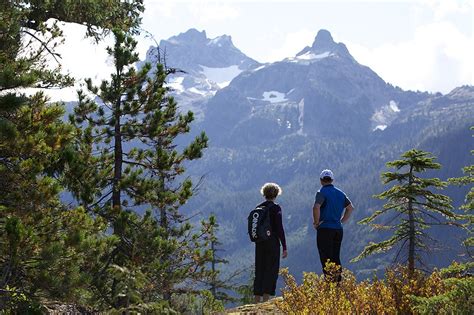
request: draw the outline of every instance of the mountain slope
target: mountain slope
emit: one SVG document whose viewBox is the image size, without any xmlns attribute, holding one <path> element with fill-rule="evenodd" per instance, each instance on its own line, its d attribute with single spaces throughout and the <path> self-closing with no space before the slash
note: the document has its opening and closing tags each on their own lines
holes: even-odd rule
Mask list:
<svg viewBox="0 0 474 315">
<path fill-rule="evenodd" d="M 264 182 L 275 181 L 283 187 L 283 195 L 278 199 L 283 209 L 289 249 L 289 258 L 281 263 L 299 276 L 302 271 L 320 271 L 311 216 L 311 209 L 319 184 L 318 175 L 322 168 L 330 168 L 335 172 L 336 182 L 350 197 L 356 208 L 353 218 L 345 228 L 342 257 L 343 265 L 351 269 L 360 277 L 370 276 L 374 270 L 381 270 L 394 259 L 391 253 L 379 255 L 352 265 L 348 261 L 357 255 L 367 243 L 385 237 L 355 223 L 380 207 L 382 202 L 371 197 L 386 189 L 380 182 L 380 173 L 386 171 L 385 162 L 398 158 L 403 152 L 414 147 L 430 151 L 437 155 L 444 168 L 439 172 L 426 175 L 444 178 L 460 175 L 462 166 L 472 164 L 468 149 L 472 148 L 470 125 L 474 125 L 474 87 L 466 86 L 458 88 L 446 95 L 406 91 L 387 83 L 369 68 L 356 62 L 344 44 L 335 42 L 328 31 L 319 31 L 312 45 L 304 48 L 296 55 L 274 63 L 260 64 L 243 55 L 229 43 L 230 38 L 207 39 L 205 33 L 191 30 L 160 43 L 161 48 L 166 47 L 168 65 L 185 70 L 181 80 L 170 81 L 179 104 L 198 111 L 199 119 L 193 129 L 194 134 L 204 129 L 210 139 L 210 145 L 203 158 L 189 165 L 189 174 L 197 179 L 205 174 L 204 182 L 186 208 L 191 213 L 216 213 L 221 229 L 220 238 L 226 251 L 225 256 L 231 263 L 228 269 L 250 267 L 253 261 L 253 249 L 246 233 L 246 215 L 260 200 L 259 189 Z M 427 257 L 428 265 L 444 265 L 459 253 L 455 231 L 451 229 L 433 230 L 448 246 L 433 246 L 435 254 Z M 226 85 L 210 79 L 208 68 L 223 69 L 235 66 L 241 71 Z M 466 189 L 451 188 L 445 191 L 454 198 L 455 206 L 461 202 Z M 192 88 L 206 92 L 194 94 Z"/>
<path fill-rule="evenodd" d="M 370 132 L 379 126 L 385 128 L 399 113 L 430 95 L 426 93 L 407 93 L 386 83 L 372 70 L 356 62 L 343 44 L 334 42 L 329 32 L 323 30 L 318 33 L 312 46 L 305 48 L 293 58 L 270 64 L 243 73 L 233 80 L 231 85 L 217 93 L 215 97 L 209 100 L 206 114 L 212 123 L 205 126 L 214 140 L 220 143 L 228 137 L 249 141 L 256 140 L 262 142 L 269 141 L 275 133 L 287 135 L 296 134 L 323 137 L 327 134 L 333 137 L 355 136 L 362 141 L 366 142 Z M 261 137 L 253 137 L 248 134 L 256 131 L 249 129 L 249 125 L 258 126 Z"/>
<path fill-rule="evenodd" d="M 210 98 L 220 89 L 228 85 L 230 81 L 242 72 L 259 66 L 259 63 L 245 55 L 233 45 L 231 37 L 226 34 L 212 39 L 208 38 L 205 31 L 200 32 L 195 29 L 191 29 L 183 33 L 165 40 L 161 40 L 158 47 L 150 47 L 145 61 L 155 63 L 160 59 L 167 67 L 174 68 L 179 71 L 173 75 L 169 76 L 168 86 L 172 89 L 173 94 L 183 110 L 192 110 L 197 115 L 198 119 L 202 119 L 203 109 L 203 103 Z"/>
</svg>

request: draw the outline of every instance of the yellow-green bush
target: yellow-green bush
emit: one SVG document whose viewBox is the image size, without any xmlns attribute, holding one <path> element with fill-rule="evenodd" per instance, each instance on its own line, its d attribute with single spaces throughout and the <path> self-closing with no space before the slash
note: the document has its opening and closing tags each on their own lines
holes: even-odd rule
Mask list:
<svg viewBox="0 0 474 315">
<path fill-rule="evenodd" d="M 281 274 L 285 282 L 285 286 L 283 290 L 283 299 L 276 302 L 279 309 L 287 314 L 411 314 L 428 313 L 438 307 L 440 299 L 463 313 L 473 312 L 472 298 L 467 302 L 465 296 L 458 292 L 460 287 L 452 285 L 453 279 L 451 274 L 450 280 L 443 278 L 444 273 L 435 270 L 432 274 L 426 275 L 418 271 L 411 275 L 407 268 L 400 266 L 387 270 L 384 280 L 375 279 L 357 282 L 354 275 L 348 269 L 342 272 L 343 277 L 340 283 L 332 281 L 331 276 L 318 275 L 314 273 L 304 273 L 302 282 L 299 286 L 294 278 L 287 269 L 282 269 Z M 466 293 L 472 295 L 472 289 L 474 282 L 472 277 L 465 278 L 463 287 L 470 291 Z M 337 275 L 339 271 L 337 266 L 329 263 L 326 268 L 329 275 Z M 458 289 L 454 295 L 452 289 Z"/>
</svg>

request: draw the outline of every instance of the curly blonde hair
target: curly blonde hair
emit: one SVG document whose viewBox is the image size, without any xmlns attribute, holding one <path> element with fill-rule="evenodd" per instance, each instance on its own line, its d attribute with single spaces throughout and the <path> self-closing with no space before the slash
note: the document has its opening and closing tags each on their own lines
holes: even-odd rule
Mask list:
<svg viewBox="0 0 474 315">
<path fill-rule="evenodd" d="M 276 198 L 277 196 L 281 195 L 282 191 L 281 187 L 278 184 L 274 183 L 266 183 L 261 187 L 260 191 L 263 196 L 268 200 L 272 200 Z"/>
</svg>

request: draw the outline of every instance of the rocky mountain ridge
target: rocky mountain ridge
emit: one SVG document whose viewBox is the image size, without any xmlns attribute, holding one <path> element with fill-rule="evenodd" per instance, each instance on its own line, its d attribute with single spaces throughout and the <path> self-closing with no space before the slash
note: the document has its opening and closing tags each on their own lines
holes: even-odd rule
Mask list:
<svg viewBox="0 0 474 315">
<path fill-rule="evenodd" d="M 258 62 L 248 57 L 235 47 L 230 36 L 224 35 L 212 39 L 208 38 L 205 31 L 200 32 L 195 29 L 191 29 L 185 32 L 165 40 L 161 40 L 158 47 L 150 47 L 144 60 L 155 64 L 159 58 L 168 67 L 179 70 L 169 77 L 168 86 L 172 89 L 172 93 L 184 111 L 191 110 L 196 114 L 198 119 L 202 119 L 204 105 L 207 100 L 214 96 L 216 92 L 226 86 L 237 76 L 242 72 L 260 66 Z"/>
<path fill-rule="evenodd" d="M 320 30 L 312 45 L 304 48 L 296 55 L 277 62 L 264 64 L 252 63 L 230 47 L 230 37 L 208 39 L 203 32 L 191 31 L 185 36 L 171 37 L 172 48 L 167 48 L 170 66 L 186 67 L 181 82 L 171 78 L 169 84 L 183 109 L 197 110 L 199 118 L 191 132 L 205 131 L 210 139 L 210 144 L 202 159 L 189 166 L 189 174 L 197 178 L 205 174 L 205 179 L 198 193 L 185 208 L 190 212 L 206 214 L 212 212 L 217 214 L 221 230 L 220 236 L 232 269 L 245 267 L 251 269 L 253 251 L 247 239 L 245 224 L 246 213 L 260 200 L 258 190 L 263 183 L 273 181 L 281 184 L 285 193 L 278 199 L 284 210 L 284 220 L 290 255 L 283 263 L 297 274 L 303 271 L 320 271 L 310 219 L 310 209 L 318 186 L 317 176 L 322 168 L 331 168 L 335 172 L 337 184 L 347 192 L 356 206 L 353 220 L 347 225 L 348 241 L 344 242 L 343 264 L 355 272 L 359 277 L 370 276 L 374 270 L 382 270 L 392 259 L 390 255 L 380 255 L 353 265 L 347 262 L 360 252 L 364 245 L 378 237 L 355 222 L 380 207 L 381 202 L 371 197 L 385 188 L 380 182 L 380 173 L 386 171 L 385 163 L 399 157 L 404 151 L 415 147 L 433 152 L 444 167 L 436 176 L 443 179 L 461 175 L 461 167 L 470 164 L 469 150 L 472 146 L 472 134 L 468 127 L 474 125 L 474 86 L 459 87 L 447 94 L 403 90 L 386 82 L 368 67 L 360 64 L 352 57 L 344 44 L 336 43 L 328 31 Z M 442 250 L 442 254 L 429 257 L 429 266 L 441 266 L 460 251 L 451 242 L 455 239 L 455 231 L 437 231 L 449 245 Z M 219 69 L 235 66 L 241 71 L 225 85 L 212 84 L 206 68 Z M 212 63 L 205 63 L 198 55 L 219 44 L 235 57 Z M 447 191 L 458 206 L 466 190 L 452 188 Z M 176 63 L 171 64 L 175 48 Z M 193 93 L 194 89 L 207 93 Z M 201 52 L 191 47 L 201 47 Z"/>
</svg>

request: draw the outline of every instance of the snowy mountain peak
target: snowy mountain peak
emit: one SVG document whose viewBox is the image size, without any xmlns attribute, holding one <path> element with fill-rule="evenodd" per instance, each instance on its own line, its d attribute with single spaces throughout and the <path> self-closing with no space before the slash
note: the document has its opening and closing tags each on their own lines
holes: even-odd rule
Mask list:
<svg viewBox="0 0 474 315">
<path fill-rule="evenodd" d="M 330 32 L 324 29 L 319 30 L 311 47 L 307 46 L 295 56 L 298 59 L 320 59 L 324 57 L 334 56 L 336 55 L 340 57 L 347 57 L 353 60 L 353 58 L 350 54 L 346 46 L 342 43 L 336 43 L 333 38 Z"/>
<path fill-rule="evenodd" d="M 227 35 L 223 35 L 216 37 L 213 39 L 208 38 L 205 30 L 199 31 L 196 29 L 192 28 L 187 31 L 175 36 L 171 37 L 167 40 L 161 41 L 160 46 L 172 44 L 172 45 L 176 45 L 191 46 L 195 48 L 206 46 L 214 47 L 215 48 L 232 49 L 236 50 L 235 46 L 233 45 L 231 36 Z"/>
<path fill-rule="evenodd" d="M 215 45 L 219 47 L 226 46 L 234 47 L 231 36 L 227 35 L 223 35 L 209 40 L 208 45 Z"/>
<path fill-rule="evenodd" d="M 161 55 L 165 60 L 168 67 L 184 70 L 168 77 L 167 86 L 172 89 L 172 93 L 184 111 L 192 110 L 199 121 L 203 116 L 204 103 L 219 90 L 227 86 L 236 77 L 243 72 L 261 66 L 258 62 L 248 57 L 233 45 L 231 36 L 223 35 L 210 39 L 205 32 L 192 28 L 180 34 L 160 41 L 159 48 Z M 150 47 L 145 61 L 153 64 L 157 62 L 157 47 Z"/>
<path fill-rule="evenodd" d="M 181 69 L 187 72 L 197 71 L 201 71 L 200 65 L 208 67 L 223 68 L 235 65 L 239 65 L 241 70 L 245 70 L 258 63 L 254 60 L 248 57 L 233 45 L 231 36 L 227 35 L 222 35 L 212 39 L 208 38 L 205 31 L 200 31 L 192 28 L 187 31 L 178 35 L 171 37 L 167 40 L 161 40 L 159 46 L 162 51 L 166 53 L 167 61 L 167 65 Z"/>
</svg>

